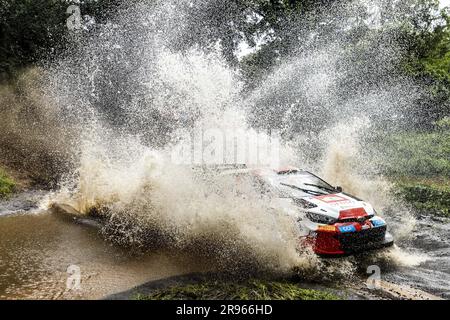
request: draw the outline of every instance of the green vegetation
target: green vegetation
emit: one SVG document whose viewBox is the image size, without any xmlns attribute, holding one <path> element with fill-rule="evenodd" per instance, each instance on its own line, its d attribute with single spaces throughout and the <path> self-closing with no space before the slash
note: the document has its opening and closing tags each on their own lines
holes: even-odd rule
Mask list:
<svg viewBox="0 0 450 320">
<path fill-rule="evenodd" d="M 411 117 L 422 129 L 450 113 L 450 35 L 448 10 L 440 10 L 438 0 L 385 0 L 379 9 L 383 20 L 383 28 L 373 30 L 365 21 L 370 15 L 363 1 L 352 3 L 352 10 L 360 18 L 352 22 L 352 30 L 345 36 L 335 31 L 342 29 L 342 22 L 349 18 L 338 11 L 338 6 L 345 7 L 349 1 L 307 0 L 241 0 L 223 1 L 193 1 L 186 7 L 181 3 L 180 8 L 186 11 L 186 40 L 176 45 L 182 50 L 196 45 L 208 50 L 220 42 L 224 56 L 231 64 L 240 68 L 249 87 L 256 85 L 270 69 L 294 54 L 311 46 L 316 47 L 338 40 L 352 53 L 348 58 L 350 63 L 356 64 L 365 51 L 372 54 L 382 50 L 376 43 L 392 41 L 401 45 L 403 58 L 394 66 L 396 70 L 417 80 L 425 91 L 412 108 Z M 14 1 L 0 1 L 0 79 L 14 78 L 19 70 L 59 56 L 70 46 L 74 33 L 68 30 L 66 21 L 69 16 L 67 9 L 72 2 L 57 0 L 18 0 Z M 87 0 L 78 2 L 84 28 L 78 31 L 86 35 L 97 32 L 99 26 L 115 16 L 122 4 L 153 2 L 152 0 Z M 256 50 L 240 61 L 235 53 L 243 41 Z M 314 29 L 317 36 L 313 42 L 302 40 Z M 198 29 L 196 21 L 204 21 L 208 28 Z M 371 73 L 367 72 L 365 82 L 370 82 Z M 349 88 L 344 81 L 342 91 Z M 369 38 L 374 40 L 375 45 L 367 42 Z M 380 81 L 375 73 L 373 81 Z M 351 87 L 359 87 L 354 82 Z"/>
<path fill-rule="evenodd" d="M 11 194 L 14 190 L 16 186 L 15 182 L 5 173 L 5 171 L 0 168 L 0 198 L 2 198 L 7 196 Z"/>
<path fill-rule="evenodd" d="M 380 164 L 388 175 L 397 176 L 430 177 L 450 177 L 450 131 L 443 132 L 441 131 L 431 131 L 429 132 L 407 132 L 401 133 L 385 138 L 381 143 L 386 153 L 382 164 Z"/>
<path fill-rule="evenodd" d="M 181 50 L 196 46 L 206 49 L 215 47 L 220 42 L 224 57 L 233 65 L 241 70 L 248 87 L 256 86 L 277 64 L 310 47 L 324 47 L 336 40 L 348 50 L 341 65 L 357 65 L 361 59 L 376 58 L 376 52 L 384 56 L 383 43 L 392 43 L 399 46 L 402 58 L 393 60 L 386 73 L 379 74 L 378 69 L 368 69 L 361 84 L 358 69 L 356 74 L 349 72 L 341 83 L 336 82 L 336 91 L 348 96 L 361 92 L 366 84 L 383 82 L 382 77 L 389 79 L 395 72 L 414 80 L 422 90 L 404 115 L 406 127 L 401 127 L 402 132 L 380 140 L 378 148 L 384 155 L 380 168 L 395 181 L 399 181 L 403 196 L 418 208 L 448 215 L 448 182 L 450 175 L 450 61 L 450 16 L 448 8 L 441 11 L 438 0 L 385 0 L 379 8 L 383 27 L 373 29 L 366 23 L 369 13 L 363 2 L 353 4 L 352 11 L 358 17 L 347 32 L 342 30 L 342 22 L 349 18 L 345 13 L 339 12 L 338 8 L 347 5 L 350 1 L 306 0 L 232 0 L 228 1 L 212 0 L 208 1 L 194 1 L 181 9 L 186 10 L 186 34 L 184 41 L 177 43 L 177 49 Z M 15 80 L 23 69 L 60 56 L 70 45 L 73 33 L 68 30 L 66 20 L 69 16 L 67 9 L 72 1 L 50 0 L 20 0 L 10 1 L 0 0 L 0 79 Z M 86 35 L 97 32 L 99 26 L 113 17 L 122 4 L 128 5 L 132 1 L 118 0 L 87 0 L 79 2 L 84 28 L 78 31 Z M 0 196 L 11 192 L 14 186 L 13 182 L 0 171 Z M 235 53 L 244 40 L 255 51 L 240 60 Z M 196 28 L 199 21 L 203 21 L 207 28 Z M 132 0 L 137 3 L 148 2 L 153 0 Z M 313 29 L 315 41 L 309 41 Z M 305 111 L 309 104 L 304 103 L 301 109 Z M 290 104 L 289 98 L 283 103 Z"/>
<path fill-rule="evenodd" d="M 217 282 L 208 282 L 193 284 L 176 286 L 155 290 L 151 295 L 137 295 L 136 299 L 143 300 L 176 300 L 180 299 L 195 300 L 210 299 L 241 300 L 337 300 L 340 298 L 330 292 L 302 288 L 298 285 L 294 283 L 256 280 L 251 280 L 245 283 Z"/>
<path fill-rule="evenodd" d="M 417 9 L 414 16 L 406 27 L 403 35 L 407 52 L 402 65 L 410 76 L 411 75 L 419 82 L 426 93 L 426 96 L 422 97 L 421 102 L 417 107 L 415 114 L 418 123 L 423 127 L 430 126 L 432 122 L 440 119 L 450 114 L 450 104 L 449 100 L 450 92 L 450 18 L 448 9 L 439 11 L 438 1 L 434 0 L 416 1 Z"/>
<path fill-rule="evenodd" d="M 428 213 L 450 217 L 450 180 L 446 179 L 421 179 L 403 178 L 397 180 L 397 185 L 399 188 L 399 194 L 403 196 L 405 200 L 415 208 L 421 212 Z"/>
<path fill-rule="evenodd" d="M 66 22 L 69 15 L 66 11 L 71 4 L 75 4 L 75 1 L 49 0 L 23 0 L 7 1 L 1 0 L 0 5 L 0 79 L 15 75 L 19 69 L 38 63 L 41 59 L 48 59 L 62 53 L 67 44 L 69 34 Z M 108 16 L 122 1 L 118 0 L 89 0 L 78 3 L 84 19 L 89 17 L 94 18 L 97 23 L 104 21 Z"/>
<path fill-rule="evenodd" d="M 435 123 L 436 130 L 428 132 L 406 132 L 391 136 L 383 139 L 381 143 L 384 147 L 385 156 L 382 164 L 380 164 L 386 174 L 395 182 L 401 196 L 410 204 L 420 212 L 448 216 L 450 216 L 450 118 L 446 117 Z"/>
</svg>

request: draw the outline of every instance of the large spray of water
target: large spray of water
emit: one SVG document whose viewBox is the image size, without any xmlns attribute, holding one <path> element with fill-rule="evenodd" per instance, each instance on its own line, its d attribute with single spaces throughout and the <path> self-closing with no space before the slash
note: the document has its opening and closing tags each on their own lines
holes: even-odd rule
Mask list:
<svg viewBox="0 0 450 320">
<path fill-rule="evenodd" d="M 103 232 L 112 240 L 126 245 L 149 246 L 166 246 L 205 255 L 225 267 L 239 269 L 244 265 L 251 265 L 260 270 L 286 271 L 296 267 L 305 270 L 321 268 L 322 264 L 310 253 L 298 255 L 295 226 L 272 202 L 259 194 L 249 181 L 238 186 L 246 192 L 237 192 L 234 179 L 212 174 L 205 176 L 187 167 L 173 164 L 170 157 L 173 146 L 183 142 L 194 127 L 249 130 L 253 128 L 279 130 L 283 139 L 281 158 L 293 164 L 313 170 L 335 183 L 383 208 L 393 204 L 386 191 L 389 186 L 381 179 L 374 179 L 376 169 L 366 157 L 364 139 L 373 128 L 389 128 L 402 119 L 403 112 L 415 98 L 416 87 L 408 80 L 396 75 L 393 66 L 400 53 L 396 45 L 367 31 L 365 35 L 354 39 L 342 30 L 352 30 L 352 5 L 330 9 L 340 27 L 323 42 L 323 36 L 315 41 L 316 32 L 297 25 L 298 34 L 309 33 L 310 44 L 272 69 L 265 78 L 257 80 L 251 91 L 244 90 L 239 69 L 230 66 L 222 56 L 220 42 L 206 50 L 197 44 L 186 49 L 185 37 L 195 20 L 187 3 L 151 3 L 124 8 L 119 15 L 88 38 L 74 35 L 72 49 L 57 62 L 23 76 L 22 92 L 5 88 L 2 115 L 10 125 L 2 128 L 2 148 L 18 159 L 28 163 L 31 169 L 43 164 L 58 180 L 58 187 L 49 201 L 69 203 L 83 213 L 95 213 L 103 216 L 106 222 Z M 339 273 L 354 269 L 347 260 L 338 266 Z M 38 157 L 35 161 L 27 160 L 23 150 Z M 197 29 L 208 28 L 206 20 Z M 360 8 L 361 3 L 352 4 Z"/>
</svg>

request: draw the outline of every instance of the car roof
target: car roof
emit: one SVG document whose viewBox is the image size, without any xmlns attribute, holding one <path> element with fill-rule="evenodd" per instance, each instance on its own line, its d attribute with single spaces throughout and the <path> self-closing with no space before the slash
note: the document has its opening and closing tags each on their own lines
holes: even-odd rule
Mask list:
<svg viewBox="0 0 450 320">
<path fill-rule="evenodd" d="M 289 174 L 299 172 L 305 172 L 305 171 L 293 166 L 286 166 L 284 167 L 276 168 L 264 167 L 260 167 L 230 168 L 230 167 L 223 169 L 219 169 L 221 175 L 245 174 L 252 174 L 260 176 L 265 175 L 278 174 L 282 175 L 283 174 Z"/>
</svg>

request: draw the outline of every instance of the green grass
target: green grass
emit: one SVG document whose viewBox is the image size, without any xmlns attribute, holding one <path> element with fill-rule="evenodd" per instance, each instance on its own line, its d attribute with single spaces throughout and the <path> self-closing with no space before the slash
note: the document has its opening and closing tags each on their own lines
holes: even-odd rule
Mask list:
<svg viewBox="0 0 450 320">
<path fill-rule="evenodd" d="M 430 132 L 409 131 L 388 136 L 378 142 L 379 146 L 373 150 L 383 155 L 378 158 L 374 156 L 382 172 L 388 176 L 397 186 L 397 194 L 401 197 L 420 213 L 427 213 L 444 216 L 450 216 L 450 118 L 446 117 L 435 123 L 436 129 Z"/>
<path fill-rule="evenodd" d="M 450 132 L 446 130 L 443 132 L 410 132 L 389 136 L 381 144 L 384 155 L 382 164 L 379 164 L 387 174 L 397 176 L 430 177 L 437 176 L 446 177 L 450 177 Z"/>
<path fill-rule="evenodd" d="M 16 185 L 13 179 L 8 176 L 5 171 L 0 168 L 0 198 L 6 197 L 7 196 L 14 192 Z"/>
<path fill-rule="evenodd" d="M 151 295 L 137 295 L 135 299 L 144 300 L 197 300 L 214 299 L 235 300 L 337 300 L 341 298 L 331 293 L 324 291 L 301 288 L 298 284 L 287 282 L 252 280 L 242 283 L 237 283 L 210 281 L 201 283 L 176 286 L 155 290 Z"/>
<path fill-rule="evenodd" d="M 405 177 L 396 180 L 396 184 L 399 188 L 399 194 L 410 204 L 419 211 L 438 215 L 450 217 L 450 183 L 448 178 L 421 179 L 415 178 L 403 178 Z"/>
</svg>

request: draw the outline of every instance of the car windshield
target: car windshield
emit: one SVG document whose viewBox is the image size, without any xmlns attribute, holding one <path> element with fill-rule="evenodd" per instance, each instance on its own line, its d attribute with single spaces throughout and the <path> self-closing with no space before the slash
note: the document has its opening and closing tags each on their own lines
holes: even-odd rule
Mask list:
<svg viewBox="0 0 450 320">
<path fill-rule="evenodd" d="M 308 195 L 323 195 L 327 194 L 336 193 L 335 188 L 321 179 L 314 175 L 308 172 L 304 171 L 299 172 L 286 174 L 287 175 L 279 175 L 278 182 L 282 190 L 286 190 L 286 188 L 304 193 Z"/>
</svg>

